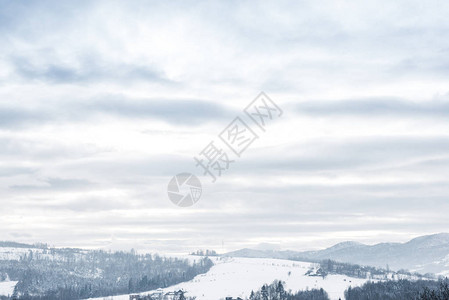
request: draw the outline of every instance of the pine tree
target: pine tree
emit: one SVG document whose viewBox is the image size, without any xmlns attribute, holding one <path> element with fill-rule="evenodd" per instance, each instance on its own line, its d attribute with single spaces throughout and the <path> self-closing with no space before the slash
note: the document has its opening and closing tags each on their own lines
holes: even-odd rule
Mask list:
<svg viewBox="0 0 449 300">
<path fill-rule="evenodd" d="M 283 300 L 286 299 L 285 291 L 283 285 L 281 281 L 279 281 L 276 287 L 276 293 L 279 300 Z"/>
<path fill-rule="evenodd" d="M 249 300 L 256 300 L 256 297 L 254 291 L 252 290 L 250 295 Z"/>
<path fill-rule="evenodd" d="M 268 300 L 268 287 L 265 285 L 263 285 L 261 291 L 262 300 Z"/>
</svg>

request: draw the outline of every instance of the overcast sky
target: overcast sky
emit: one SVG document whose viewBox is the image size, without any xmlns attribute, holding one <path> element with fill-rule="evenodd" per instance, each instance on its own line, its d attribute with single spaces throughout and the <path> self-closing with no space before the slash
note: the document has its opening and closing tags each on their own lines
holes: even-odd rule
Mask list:
<svg viewBox="0 0 449 300">
<path fill-rule="evenodd" d="M 449 231 L 449 3 L 445 1 L 210 1 L 73 1 L 0 1 L 0 239 L 24 242 L 46 242 L 52 245 L 120 249 L 134 248 L 148 251 L 183 252 L 204 248 L 226 251 L 268 243 L 283 249 L 316 249 L 347 240 L 369 243 L 407 240 L 419 235 Z M 192 159 L 229 124 L 263 90 L 283 109 L 283 115 L 268 125 L 265 133 L 257 131 L 259 137 L 215 183 L 202 176 L 203 194 L 197 205 L 180 209 L 167 198 L 167 184 L 172 176 L 181 172 L 201 173 Z"/>
</svg>

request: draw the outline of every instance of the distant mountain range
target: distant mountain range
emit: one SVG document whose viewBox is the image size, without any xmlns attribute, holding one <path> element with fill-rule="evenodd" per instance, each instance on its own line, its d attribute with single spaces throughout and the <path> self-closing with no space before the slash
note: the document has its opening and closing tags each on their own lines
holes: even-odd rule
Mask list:
<svg viewBox="0 0 449 300">
<path fill-rule="evenodd" d="M 428 235 L 415 238 L 405 243 L 383 243 L 372 245 L 368 245 L 356 242 L 349 241 L 340 243 L 324 250 L 300 252 L 287 250 L 288 251 L 243 249 L 224 254 L 223 256 L 248 257 L 288 259 L 300 259 L 316 261 L 327 259 L 343 262 L 386 268 L 387 266 L 393 270 L 406 269 L 410 271 L 422 273 L 431 273 L 443 275 L 449 275 L 449 233 L 439 233 L 441 234 Z"/>
</svg>

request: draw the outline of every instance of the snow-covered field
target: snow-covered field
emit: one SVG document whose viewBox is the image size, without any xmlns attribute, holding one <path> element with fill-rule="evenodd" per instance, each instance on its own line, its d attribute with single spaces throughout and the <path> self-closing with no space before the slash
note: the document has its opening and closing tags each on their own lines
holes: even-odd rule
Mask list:
<svg viewBox="0 0 449 300">
<path fill-rule="evenodd" d="M 17 281 L 3 281 L 1 282 L 0 283 L 0 296 L 8 296 L 12 295 L 13 292 L 16 284 L 17 284 Z"/>
<path fill-rule="evenodd" d="M 244 298 L 249 296 L 252 290 L 258 290 L 264 283 L 269 284 L 278 279 L 286 282 L 286 289 L 294 291 L 317 288 L 322 288 L 327 291 L 331 299 L 344 299 L 344 291 L 350 286 L 357 286 L 361 285 L 367 281 L 366 279 L 353 278 L 342 275 L 330 275 L 324 278 L 317 276 L 310 276 L 304 275 L 308 270 L 316 266 L 311 263 L 276 259 L 256 258 L 243 258 L 217 257 L 213 259 L 215 264 L 208 273 L 196 276 L 193 280 L 175 285 L 164 289 L 165 292 L 183 289 L 187 292 L 186 296 L 196 296 L 198 300 L 216 300 L 223 299 L 227 296 L 240 297 Z M 109 299 L 120 300 L 129 300 L 129 295 L 113 296 Z M 96 298 L 99 300 L 104 298 Z M 147 292 L 142 294 L 151 293 Z"/>
</svg>

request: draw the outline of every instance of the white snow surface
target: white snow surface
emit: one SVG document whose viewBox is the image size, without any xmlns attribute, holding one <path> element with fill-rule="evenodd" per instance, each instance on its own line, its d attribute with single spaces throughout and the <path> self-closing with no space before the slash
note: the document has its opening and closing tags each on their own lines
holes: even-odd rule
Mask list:
<svg viewBox="0 0 449 300">
<path fill-rule="evenodd" d="M 10 296 L 13 294 L 14 290 L 15 287 L 18 282 L 19 281 L 0 281 L 0 296 Z"/>
<path fill-rule="evenodd" d="M 5 247 L 0 247 L 0 260 L 18 260 L 22 257 L 30 253 L 30 252 L 37 253 L 42 253 L 42 249 L 30 248 L 25 248 Z"/>
<path fill-rule="evenodd" d="M 251 290 L 255 291 L 261 288 L 263 284 L 270 284 L 275 280 L 281 280 L 286 282 L 285 289 L 294 291 L 317 288 L 322 288 L 328 293 L 331 300 L 338 299 L 344 299 L 344 291 L 350 286 L 359 286 L 365 283 L 369 279 L 354 278 L 342 275 L 329 275 L 325 278 L 317 276 L 308 276 L 304 274 L 311 268 L 316 268 L 316 264 L 311 263 L 277 259 L 257 258 L 217 257 L 213 257 L 214 265 L 207 273 L 196 276 L 192 281 L 185 282 L 163 289 L 164 293 L 181 289 L 187 292 L 185 296 L 196 296 L 198 300 L 216 300 L 223 299 L 228 296 L 245 298 L 250 296 Z M 128 300 L 130 295 L 121 295 L 107 298 L 117 300 Z M 157 291 L 157 290 L 140 293 L 143 295 Z M 103 299 L 103 297 L 94 299 L 99 300 Z"/>
</svg>

